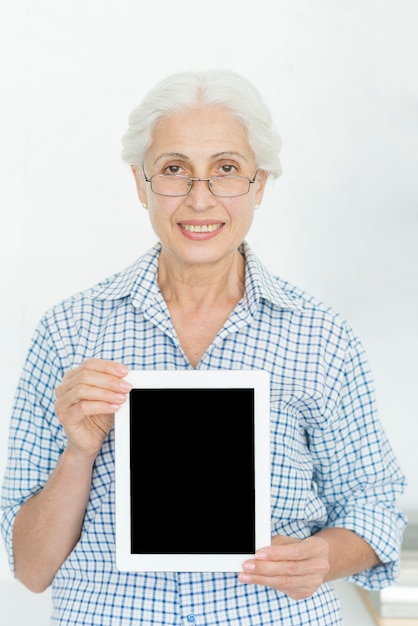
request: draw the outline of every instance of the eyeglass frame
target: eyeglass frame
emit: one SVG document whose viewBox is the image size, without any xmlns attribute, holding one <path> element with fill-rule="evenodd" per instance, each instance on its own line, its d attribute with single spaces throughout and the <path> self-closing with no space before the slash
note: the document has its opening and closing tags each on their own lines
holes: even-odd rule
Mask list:
<svg viewBox="0 0 418 626">
<path fill-rule="evenodd" d="M 144 165 L 142 162 L 142 169 L 145 181 L 151 184 L 151 191 L 157 195 L 160 195 L 166 197 L 183 197 L 189 194 L 192 189 L 194 182 L 204 181 L 208 182 L 208 188 L 211 194 L 217 197 L 222 197 L 226 198 L 233 197 L 239 197 L 248 194 L 250 190 L 250 185 L 254 183 L 258 174 L 259 168 L 256 169 L 253 179 L 251 179 L 245 176 L 214 176 L 207 178 L 197 178 L 175 174 L 171 176 L 163 174 L 155 174 L 148 178 L 145 172 Z M 210 181 L 214 178 L 238 178 L 247 180 L 249 184 L 246 192 L 235 195 L 222 195 L 214 193 L 211 187 Z M 188 180 L 189 189 L 186 193 L 178 194 L 163 194 L 154 190 L 152 184 L 152 179 L 157 176 L 162 177 L 181 177 Z"/>
</svg>

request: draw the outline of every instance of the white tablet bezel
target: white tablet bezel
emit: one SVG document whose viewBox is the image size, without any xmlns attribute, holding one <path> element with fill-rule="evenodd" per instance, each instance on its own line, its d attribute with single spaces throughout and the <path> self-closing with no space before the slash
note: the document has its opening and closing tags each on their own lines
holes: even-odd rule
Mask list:
<svg viewBox="0 0 418 626">
<path fill-rule="evenodd" d="M 178 388 L 182 389 L 197 388 L 250 388 L 254 390 L 254 473 L 255 495 L 255 542 L 256 550 L 271 543 L 270 500 L 270 385 L 268 372 L 261 370 L 145 370 L 143 371 L 131 371 L 126 378 L 135 388 L 150 389 Z M 237 554 L 135 554 L 131 552 L 130 479 L 130 395 L 115 417 L 115 484 L 116 530 L 116 563 L 119 570 L 124 571 L 225 571 L 236 572 L 242 570 L 242 562 L 254 555 L 249 553 Z"/>
</svg>

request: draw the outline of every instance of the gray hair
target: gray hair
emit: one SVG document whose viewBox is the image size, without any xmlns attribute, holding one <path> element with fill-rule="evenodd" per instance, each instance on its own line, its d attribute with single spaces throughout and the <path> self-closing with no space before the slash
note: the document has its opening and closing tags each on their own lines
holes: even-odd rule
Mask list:
<svg viewBox="0 0 418 626">
<path fill-rule="evenodd" d="M 245 78 L 231 70 L 211 70 L 199 72 L 183 72 L 172 75 L 159 82 L 132 111 L 129 117 L 129 127 L 122 139 L 122 160 L 131 165 L 138 165 L 143 162 L 146 154 L 152 142 L 153 131 L 158 121 L 175 113 L 200 106 L 222 107 L 230 111 L 243 125 L 246 130 L 249 143 L 255 155 L 257 167 L 273 177 L 278 177 L 281 173 L 279 155 L 281 140 L 273 124 L 269 110 L 257 89 Z"/>
</svg>

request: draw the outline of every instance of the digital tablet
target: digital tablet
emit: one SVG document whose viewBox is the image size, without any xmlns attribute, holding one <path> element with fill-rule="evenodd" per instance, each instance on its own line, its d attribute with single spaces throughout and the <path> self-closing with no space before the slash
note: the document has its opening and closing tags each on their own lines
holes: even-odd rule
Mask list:
<svg viewBox="0 0 418 626">
<path fill-rule="evenodd" d="M 120 571 L 241 571 L 243 561 L 253 556 L 256 550 L 271 544 L 270 506 L 270 389 L 268 372 L 260 370 L 166 370 L 150 371 L 130 371 L 126 378 L 134 385 L 127 401 L 115 416 L 116 560 Z"/>
</svg>

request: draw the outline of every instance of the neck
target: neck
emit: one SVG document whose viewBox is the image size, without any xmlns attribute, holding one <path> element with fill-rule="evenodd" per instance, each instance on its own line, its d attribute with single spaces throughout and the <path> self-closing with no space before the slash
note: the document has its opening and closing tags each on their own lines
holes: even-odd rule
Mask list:
<svg viewBox="0 0 418 626">
<path fill-rule="evenodd" d="M 164 298 L 168 304 L 173 303 L 185 309 L 209 305 L 214 302 L 218 303 L 227 301 L 236 303 L 243 297 L 245 284 L 245 266 L 244 257 L 237 251 L 218 262 L 211 264 L 197 264 L 193 265 L 173 263 L 173 259 L 162 250 L 159 258 L 158 283 Z"/>
</svg>

